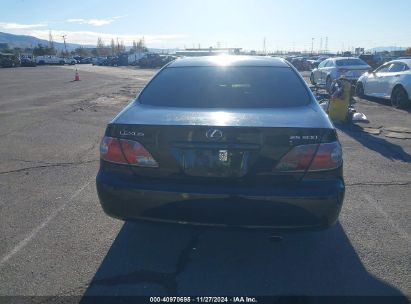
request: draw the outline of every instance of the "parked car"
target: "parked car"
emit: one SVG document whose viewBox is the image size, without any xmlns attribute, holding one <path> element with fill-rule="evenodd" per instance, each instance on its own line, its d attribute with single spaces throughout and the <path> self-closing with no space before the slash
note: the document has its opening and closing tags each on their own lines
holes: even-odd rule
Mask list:
<svg viewBox="0 0 411 304">
<path fill-rule="evenodd" d="M 46 55 L 42 56 L 37 56 L 35 60 L 36 63 L 40 65 L 49 64 L 58 64 L 63 65 L 65 64 L 65 60 L 64 58 L 52 55 Z"/>
<path fill-rule="evenodd" d="M 110 216 L 121 219 L 163 221 L 163 222 L 223 226 L 302 228 L 325 228 L 336 222 L 342 206 L 345 190 L 342 167 L 342 150 L 333 125 L 314 97 L 298 71 L 288 62 L 278 58 L 251 56 L 208 56 L 178 59 L 168 64 L 156 74 L 135 100 L 120 112 L 108 125 L 100 147 L 100 167 L 96 180 L 98 195 L 104 211 Z"/>
<path fill-rule="evenodd" d="M 370 69 L 370 66 L 362 60 L 358 58 L 354 57 L 336 57 L 334 58 L 330 58 L 326 60 L 321 62 L 318 67 L 312 71 L 310 76 L 310 80 L 313 85 L 324 86 L 328 91 L 331 89 L 331 85 L 334 80 L 344 75 L 345 78 L 355 83 L 362 74 Z"/>
<path fill-rule="evenodd" d="M 295 57 L 290 59 L 290 63 L 298 70 L 301 71 L 305 71 L 310 70 L 311 65 L 309 61 L 305 60 L 307 59 L 303 57 Z"/>
<path fill-rule="evenodd" d="M 368 64 L 371 68 L 375 68 L 381 65 L 384 61 L 383 57 L 378 55 L 370 54 L 363 54 L 358 57 Z"/>
<path fill-rule="evenodd" d="M 66 64 L 73 65 L 77 64 L 79 62 L 74 58 L 66 58 L 64 59 Z"/>
<path fill-rule="evenodd" d="M 163 55 L 161 56 L 163 65 L 169 64 L 168 63 L 173 61 L 177 59 L 177 57 L 172 55 Z"/>
<path fill-rule="evenodd" d="M 35 60 L 31 59 L 32 58 L 24 57 L 26 58 L 21 58 L 20 63 L 21 66 L 24 67 L 36 67 L 36 63 Z"/>
<path fill-rule="evenodd" d="M 307 60 L 310 65 L 310 68 L 311 70 L 318 67 L 319 64 L 323 61 L 329 58 L 330 57 L 324 56 L 314 56 Z"/>
<path fill-rule="evenodd" d="M 105 66 L 116 66 L 117 64 L 117 57 L 115 56 L 107 56 L 105 59 L 98 62 L 98 65 Z"/>
<path fill-rule="evenodd" d="M 108 56 L 104 59 L 100 61 L 97 63 L 98 65 L 107 66 L 124 66 L 128 65 L 128 57 L 127 55 L 119 54 L 121 55 L 112 56 Z"/>
<path fill-rule="evenodd" d="M 399 108 L 403 108 L 411 106 L 411 59 L 404 59 L 400 60 L 394 60 L 386 63 L 377 68 L 376 70 L 366 73 L 359 78 L 356 87 L 356 92 L 359 97 L 370 96 L 392 100 L 391 101 L 392 106 Z"/>
<path fill-rule="evenodd" d="M 92 63 L 92 58 L 90 57 L 84 57 L 86 58 L 81 58 L 79 62 L 81 64 L 88 64 Z"/>
<path fill-rule="evenodd" d="M 103 62 L 107 60 L 107 57 L 100 56 L 98 57 L 93 57 L 92 60 L 92 64 L 95 65 L 102 65 Z"/>
<path fill-rule="evenodd" d="M 148 53 L 146 52 L 134 52 L 128 55 L 128 62 L 129 64 L 134 66 L 138 65 L 138 61 L 142 58 Z"/>
<path fill-rule="evenodd" d="M 140 66 L 142 68 L 153 68 L 162 67 L 164 64 L 163 58 L 158 54 L 154 53 L 146 53 L 142 58 L 138 60 L 138 66 Z"/>
<path fill-rule="evenodd" d="M 0 67 L 5 68 L 12 67 L 16 67 L 20 65 L 20 62 L 17 56 L 11 53 L 8 53 L 0 52 Z"/>
</svg>

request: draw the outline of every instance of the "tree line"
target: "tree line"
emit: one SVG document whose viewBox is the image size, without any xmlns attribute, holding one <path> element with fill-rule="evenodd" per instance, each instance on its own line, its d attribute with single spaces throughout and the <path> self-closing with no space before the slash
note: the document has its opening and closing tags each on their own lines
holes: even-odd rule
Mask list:
<svg viewBox="0 0 411 304">
<path fill-rule="evenodd" d="M 106 46 L 100 36 L 97 41 L 97 44 L 94 55 L 100 55 L 105 56 L 114 55 L 118 55 L 126 52 L 126 48 L 123 41 L 119 41 L 118 37 L 115 41 L 112 37 L 110 44 Z M 137 43 L 134 39 L 133 44 L 130 50 L 130 53 L 147 52 L 148 50 L 145 44 L 145 41 L 143 36 Z"/>
<path fill-rule="evenodd" d="M 112 37 L 110 44 L 106 45 L 103 41 L 101 37 L 98 37 L 97 42 L 96 48 L 92 48 L 79 47 L 71 51 L 66 51 L 64 50 L 60 51 L 60 56 L 67 57 L 76 55 L 85 57 L 86 56 L 115 56 L 126 52 L 126 48 L 123 41 L 119 41 L 117 37 L 115 41 Z M 49 38 L 48 43 L 44 45 L 40 43 L 32 48 L 32 54 L 35 56 L 54 55 L 58 55 L 58 50 L 55 48 L 54 41 L 52 34 L 49 31 Z M 137 41 L 133 40 L 133 44 L 129 51 L 129 53 L 147 52 L 148 50 L 145 44 L 144 37 Z M 21 54 L 24 50 L 26 52 L 30 49 L 13 48 L 15 49 L 8 49 L 5 51 L 16 54 Z"/>
</svg>

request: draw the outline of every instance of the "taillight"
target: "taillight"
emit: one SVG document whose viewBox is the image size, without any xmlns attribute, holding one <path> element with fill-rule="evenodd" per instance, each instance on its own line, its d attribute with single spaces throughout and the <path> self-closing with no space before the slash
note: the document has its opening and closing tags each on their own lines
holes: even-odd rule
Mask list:
<svg viewBox="0 0 411 304">
<path fill-rule="evenodd" d="M 329 170 L 337 168 L 341 166 L 342 162 L 342 150 L 341 146 L 339 142 L 334 142 L 330 143 L 321 143 L 314 158 L 309 169 L 309 171 L 325 170 Z"/>
<path fill-rule="evenodd" d="M 296 146 L 287 153 L 280 161 L 277 165 L 275 169 L 281 171 L 305 171 L 309 166 L 317 149 L 318 144 L 312 144 L 308 145 L 302 145 Z"/>
<path fill-rule="evenodd" d="M 134 166 L 147 167 L 158 167 L 158 164 L 148 151 L 142 146 L 139 142 L 130 140 L 113 138 L 111 137 L 105 136 L 102 140 L 100 147 L 100 155 L 101 159 L 109 162 L 121 164 L 129 164 Z"/>
<path fill-rule="evenodd" d="M 311 171 L 330 170 L 338 168 L 342 163 L 342 151 L 340 143 L 336 141 L 330 143 L 312 144 L 296 146 L 292 149 L 284 156 L 282 158 L 275 168 L 276 171 L 289 172 L 298 172 Z"/>
</svg>

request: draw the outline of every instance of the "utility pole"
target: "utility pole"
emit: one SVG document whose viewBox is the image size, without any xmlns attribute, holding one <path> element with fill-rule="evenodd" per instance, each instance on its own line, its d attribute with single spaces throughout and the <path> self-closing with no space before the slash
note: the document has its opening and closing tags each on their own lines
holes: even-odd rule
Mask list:
<svg viewBox="0 0 411 304">
<path fill-rule="evenodd" d="M 322 51 L 322 47 L 323 37 L 321 37 L 320 40 L 319 50 L 318 52 L 320 55 Z"/>
<path fill-rule="evenodd" d="M 328 53 L 328 36 L 326 36 L 325 43 L 325 53 Z"/>
<path fill-rule="evenodd" d="M 313 51 L 314 43 L 315 38 L 312 38 L 311 49 L 311 55 L 313 55 Z"/>
<path fill-rule="evenodd" d="M 65 50 L 65 55 L 67 55 L 66 39 L 66 37 L 68 35 L 62 35 L 61 37 L 63 38 Z"/>
</svg>

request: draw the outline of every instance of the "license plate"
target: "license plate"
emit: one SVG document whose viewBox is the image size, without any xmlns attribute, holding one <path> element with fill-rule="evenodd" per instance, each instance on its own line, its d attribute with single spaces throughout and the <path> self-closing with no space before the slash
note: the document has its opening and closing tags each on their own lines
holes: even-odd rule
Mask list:
<svg viewBox="0 0 411 304">
<path fill-rule="evenodd" d="M 226 150 L 219 150 L 219 160 L 222 162 L 227 162 L 228 160 L 228 151 Z"/>
<path fill-rule="evenodd" d="M 248 168 L 250 152 L 244 151 L 235 151 L 223 149 L 182 149 L 179 156 L 180 163 L 185 173 L 192 176 L 223 177 L 240 177 L 246 174 Z"/>
</svg>

